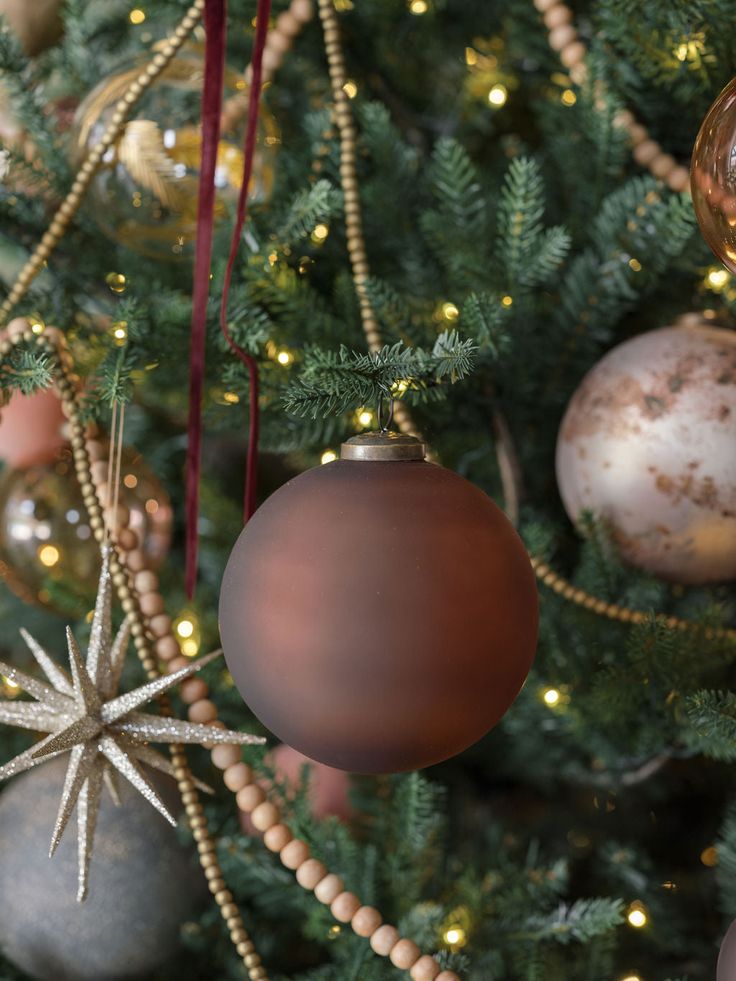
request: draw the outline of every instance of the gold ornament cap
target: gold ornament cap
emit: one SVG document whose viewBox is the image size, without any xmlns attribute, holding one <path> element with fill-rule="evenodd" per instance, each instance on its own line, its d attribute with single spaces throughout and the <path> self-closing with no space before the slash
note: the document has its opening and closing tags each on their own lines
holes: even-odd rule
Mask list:
<svg viewBox="0 0 736 981">
<path fill-rule="evenodd" d="M 365 432 L 352 437 L 342 444 L 340 456 L 341 460 L 373 461 L 377 462 L 420 461 L 425 460 L 426 446 L 422 441 L 413 436 L 385 430 Z"/>
</svg>

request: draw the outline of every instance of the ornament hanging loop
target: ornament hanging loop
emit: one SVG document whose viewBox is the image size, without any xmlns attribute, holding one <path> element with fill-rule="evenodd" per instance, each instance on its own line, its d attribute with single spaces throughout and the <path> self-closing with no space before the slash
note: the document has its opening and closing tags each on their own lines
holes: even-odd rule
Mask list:
<svg viewBox="0 0 736 981">
<path fill-rule="evenodd" d="M 392 396 L 381 392 L 379 396 L 377 411 L 377 421 L 380 433 L 383 434 L 389 432 L 393 420 L 394 412 L 394 400 Z"/>
</svg>

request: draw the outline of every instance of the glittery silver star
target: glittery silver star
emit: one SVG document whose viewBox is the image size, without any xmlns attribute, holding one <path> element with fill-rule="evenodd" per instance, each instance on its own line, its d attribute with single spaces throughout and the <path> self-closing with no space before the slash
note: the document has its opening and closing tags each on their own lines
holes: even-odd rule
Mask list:
<svg viewBox="0 0 736 981">
<path fill-rule="evenodd" d="M 174 826 L 176 821 L 140 767 L 139 763 L 173 776 L 173 766 L 165 756 L 148 746 L 148 742 L 181 743 L 263 743 L 261 737 L 141 712 L 139 708 L 201 669 L 221 653 L 216 651 L 179 670 L 119 696 L 117 692 L 130 636 L 130 620 L 126 618 L 113 640 L 111 610 L 112 587 L 109 566 L 109 548 L 105 548 L 87 655 L 84 661 L 70 627 L 66 630 L 71 676 L 59 667 L 35 639 L 22 629 L 22 636 L 50 684 L 45 683 L 0 660 L 0 671 L 10 682 L 25 690 L 35 701 L 0 701 L 0 722 L 49 734 L 0 768 L 0 781 L 66 752 L 70 753 L 67 772 L 51 841 L 50 856 L 54 853 L 76 805 L 78 832 L 78 901 L 86 897 L 94 835 L 104 781 L 116 802 L 120 803 L 116 783 L 121 774 Z M 195 780 L 200 789 L 211 790 Z"/>
</svg>

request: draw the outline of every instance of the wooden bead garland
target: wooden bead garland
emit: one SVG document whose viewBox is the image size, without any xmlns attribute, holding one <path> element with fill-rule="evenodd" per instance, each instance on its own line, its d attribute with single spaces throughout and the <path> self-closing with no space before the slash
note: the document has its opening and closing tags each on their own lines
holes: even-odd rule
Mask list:
<svg viewBox="0 0 736 981">
<path fill-rule="evenodd" d="M 647 168 L 654 177 L 665 182 L 672 191 L 689 193 L 690 185 L 689 169 L 681 165 L 670 155 L 665 153 L 657 142 L 650 137 L 645 127 L 637 122 L 630 110 L 621 110 L 614 121 L 617 126 L 626 130 L 631 141 L 633 158 L 642 166 Z M 585 62 L 586 50 L 573 23 L 573 13 L 562 0 L 533 0 L 534 5 L 541 14 L 549 33 L 548 38 L 550 46 L 558 53 L 562 63 L 568 70 L 573 81 L 577 84 L 583 84 L 587 73 Z"/>
</svg>

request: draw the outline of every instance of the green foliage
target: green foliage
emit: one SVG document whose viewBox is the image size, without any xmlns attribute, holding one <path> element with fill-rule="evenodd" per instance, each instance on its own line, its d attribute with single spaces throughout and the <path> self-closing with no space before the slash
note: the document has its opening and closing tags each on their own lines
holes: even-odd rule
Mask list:
<svg viewBox="0 0 736 981">
<path fill-rule="evenodd" d="M 524 923 L 525 931 L 529 931 L 529 939 L 535 942 L 549 940 L 565 945 L 575 941 L 585 943 L 602 934 L 608 933 L 623 922 L 623 903 L 619 900 L 597 899 L 581 899 L 569 906 L 562 904 L 554 911 L 546 917 L 532 917 Z"/>
<path fill-rule="evenodd" d="M 10 356 L 3 361 L 1 379 L 3 388 L 16 389 L 25 395 L 30 395 L 38 389 L 47 387 L 52 384 L 54 377 L 53 366 L 49 357 L 35 349 L 21 345 L 15 347 Z"/>
<path fill-rule="evenodd" d="M 468 295 L 463 305 L 460 316 L 460 323 L 463 330 L 473 338 L 482 352 L 498 357 L 509 347 L 510 341 L 506 326 L 511 318 L 511 309 L 500 302 L 500 297 L 484 292 L 473 292 Z"/>
<path fill-rule="evenodd" d="M 276 233 L 277 240 L 282 243 L 295 243 L 309 235 L 317 224 L 331 219 L 338 212 L 339 196 L 328 181 L 320 180 L 309 188 L 298 192 L 292 199 L 288 211 Z"/>
<path fill-rule="evenodd" d="M 570 236 L 560 227 L 545 230 L 542 223 L 545 206 L 545 191 L 541 173 L 535 161 L 529 158 L 520 157 L 512 161 L 506 176 L 500 197 L 497 217 L 496 258 L 504 274 L 505 284 L 511 292 L 517 286 L 526 289 L 544 284 L 559 268 L 569 250 Z"/>
<path fill-rule="evenodd" d="M 409 400 L 422 400 L 443 398 L 445 383 L 453 384 L 465 377 L 472 369 L 475 346 L 471 340 L 461 340 L 455 331 L 447 331 L 438 337 L 431 351 L 415 348 L 407 348 L 400 342 L 369 354 L 351 352 L 344 346 L 336 353 L 313 348 L 305 350 L 301 377 L 286 390 L 283 403 L 287 411 L 295 415 L 315 418 L 319 415 L 337 414 L 362 406 L 377 406 L 381 400 L 390 400 L 396 393 Z"/>
<path fill-rule="evenodd" d="M 736 761 L 736 695 L 732 692 L 701 690 L 689 696 L 685 701 L 685 710 L 693 731 L 684 733 L 688 744 L 695 750 L 715 759 L 730 762 Z"/>
</svg>

